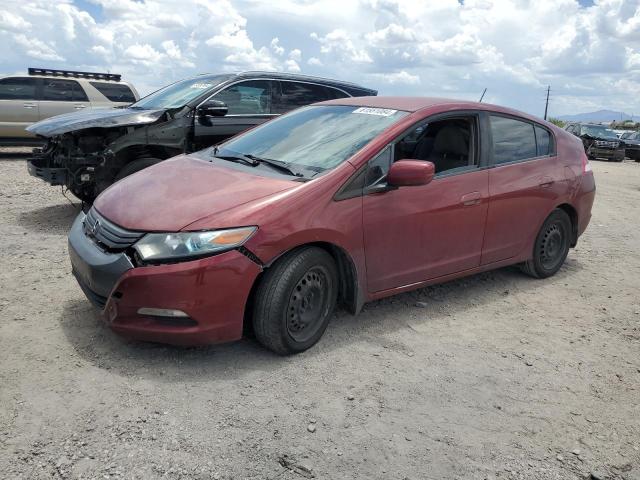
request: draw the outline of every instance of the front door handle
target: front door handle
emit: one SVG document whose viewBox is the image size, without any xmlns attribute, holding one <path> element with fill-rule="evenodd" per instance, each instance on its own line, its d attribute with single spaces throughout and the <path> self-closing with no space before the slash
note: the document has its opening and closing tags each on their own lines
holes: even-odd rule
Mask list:
<svg viewBox="0 0 640 480">
<path fill-rule="evenodd" d="M 36 105 L 32 103 L 24 103 L 23 106 L 24 108 L 31 109 L 36 107 Z"/>
<path fill-rule="evenodd" d="M 476 191 L 477 192 L 473 192 L 463 195 L 461 198 L 461 203 L 465 206 L 470 206 L 479 204 L 481 201 L 481 193 Z"/>
</svg>

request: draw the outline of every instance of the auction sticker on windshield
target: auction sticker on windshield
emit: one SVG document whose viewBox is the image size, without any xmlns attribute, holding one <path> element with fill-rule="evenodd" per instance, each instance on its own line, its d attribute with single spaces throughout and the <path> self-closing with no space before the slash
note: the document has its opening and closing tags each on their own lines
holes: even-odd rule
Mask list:
<svg viewBox="0 0 640 480">
<path fill-rule="evenodd" d="M 378 108 L 368 107 L 361 107 L 356 109 L 351 113 L 357 113 L 362 114 L 382 116 L 389 116 L 395 114 L 398 110 Z"/>
<path fill-rule="evenodd" d="M 192 87 L 189 88 L 202 89 L 206 89 L 213 86 L 212 84 L 202 83 L 196 83 L 190 86 Z"/>
</svg>

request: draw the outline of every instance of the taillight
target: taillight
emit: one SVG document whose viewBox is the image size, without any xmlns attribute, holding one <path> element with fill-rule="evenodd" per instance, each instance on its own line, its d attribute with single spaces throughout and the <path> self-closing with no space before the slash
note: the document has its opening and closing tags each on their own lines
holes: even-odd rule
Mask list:
<svg viewBox="0 0 640 480">
<path fill-rule="evenodd" d="M 582 173 L 584 174 L 592 171 L 592 168 L 590 163 L 586 154 L 583 153 L 582 160 Z"/>
</svg>

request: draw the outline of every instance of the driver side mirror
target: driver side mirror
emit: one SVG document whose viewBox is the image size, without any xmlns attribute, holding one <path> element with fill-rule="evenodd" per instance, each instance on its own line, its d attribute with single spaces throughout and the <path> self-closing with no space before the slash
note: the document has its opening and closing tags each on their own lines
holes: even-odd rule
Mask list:
<svg viewBox="0 0 640 480">
<path fill-rule="evenodd" d="M 435 165 L 429 161 L 410 159 L 402 159 L 391 164 L 387 176 L 387 185 L 395 187 L 416 186 L 425 185 L 431 182 L 435 173 Z"/>
<path fill-rule="evenodd" d="M 198 117 L 218 117 L 225 116 L 228 112 L 228 106 L 223 102 L 219 100 L 212 99 L 208 100 L 198 107 L 197 111 Z"/>
</svg>

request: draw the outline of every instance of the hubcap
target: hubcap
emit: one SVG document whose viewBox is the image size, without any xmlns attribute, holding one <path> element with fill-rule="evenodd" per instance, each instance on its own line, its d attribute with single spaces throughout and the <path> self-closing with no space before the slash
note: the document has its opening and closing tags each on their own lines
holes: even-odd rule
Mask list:
<svg viewBox="0 0 640 480">
<path fill-rule="evenodd" d="M 564 237 L 564 233 L 559 224 L 553 224 L 549 226 L 544 235 L 540 247 L 540 257 L 542 265 L 545 269 L 550 270 L 554 269 L 561 260 L 563 255 L 565 246 Z"/>
<path fill-rule="evenodd" d="M 328 307 L 329 295 L 329 289 L 328 276 L 324 268 L 318 266 L 310 269 L 303 275 L 294 288 L 290 297 L 287 309 L 287 331 L 292 338 L 299 342 L 304 342 L 310 339 L 322 325 L 322 320 Z"/>
</svg>

